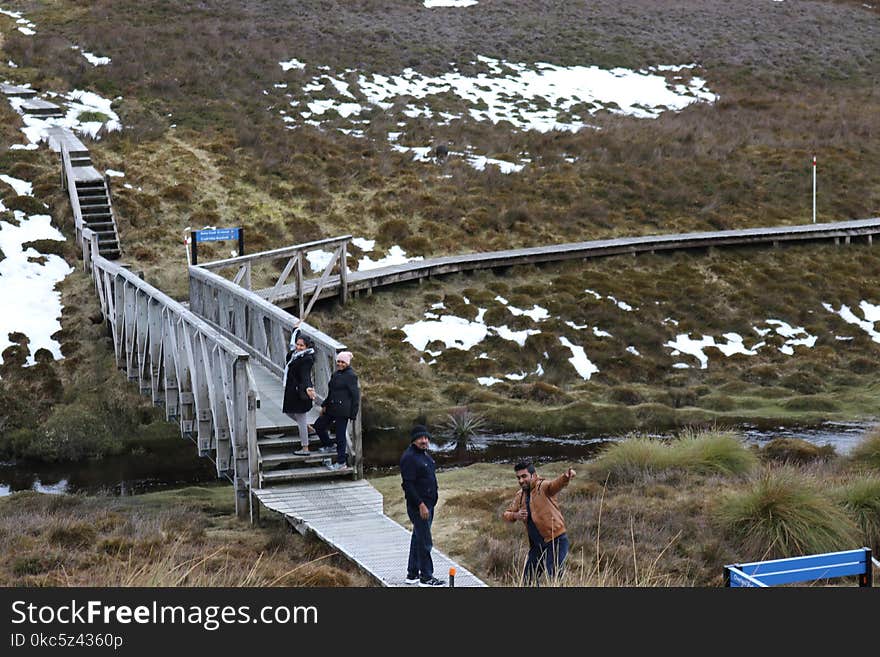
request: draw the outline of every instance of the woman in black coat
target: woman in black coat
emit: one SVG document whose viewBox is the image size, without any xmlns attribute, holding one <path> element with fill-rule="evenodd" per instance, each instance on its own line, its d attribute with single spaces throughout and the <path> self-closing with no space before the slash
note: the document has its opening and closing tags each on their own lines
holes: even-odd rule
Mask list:
<svg viewBox="0 0 880 657">
<path fill-rule="evenodd" d="M 357 375 L 351 367 L 352 353 L 344 350 L 336 355 L 336 370 L 332 375 L 328 384 L 328 394 L 322 403 L 322 413 L 313 425 L 323 447 L 330 447 L 329 430 L 332 424 L 335 430 L 337 454 L 336 462 L 328 466 L 331 470 L 338 470 L 346 467 L 346 457 L 347 447 L 346 432 L 349 421 L 355 421 L 360 404 L 360 394 Z"/>
<path fill-rule="evenodd" d="M 293 419 L 298 427 L 301 445 L 301 449 L 296 451 L 296 455 L 309 455 L 308 427 L 306 414 L 312 407 L 315 394 L 312 378 L 312 370 L 315 362 L 314 349 L 309 338 L 301 334 L 297 324 L 291 337 L 291 349 L 287 354 L 284 378 L 284 393 L 282 411 Z"/>
</svg>

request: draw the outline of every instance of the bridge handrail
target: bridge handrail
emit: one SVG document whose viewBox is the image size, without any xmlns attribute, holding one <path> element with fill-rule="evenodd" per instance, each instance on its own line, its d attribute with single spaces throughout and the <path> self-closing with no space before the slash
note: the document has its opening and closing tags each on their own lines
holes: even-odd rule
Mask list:
<svg viewBox="0 0 880 657">
<path fill-rule="evenodd" d="M 352 240 L 351 234 L 333 238 L 328 238 L 256 253 L 247 255 L 243 255 L 199 264 L 201 268 L 212 270 L 254 262 L 260 260 L 272 260 L 285 258 L 300 251 L 308 251 L 339 244 Z"/>
<path fill-rule="evenodd" d="M 190 308 L 226 333 L 252 356 L 280 378 L 283 374 L 290 339 L 298 319 L 266 300 L 222 277 L 199 266 L 189 266 Z M 303 333 L 313 339 L 315 347 L 315 362 L 313 372 L 314 387 L 320 398 L 326 398 L 330 378 L 335 368 L 336 354 L 345 349 L 345 345 L 310 325 L 301 322 L 299 326 Z M 355 420 L 349 426 L 352 447 L 351 452 L 358 479 L 363 475 L 361 423 L 361 405 L 359 405 Z"/>
<path fill-rule="evenodd" d="M 154 403 L 165 403 L 166 419 L 177 416 L 183 432 L 196 433 L 200 454 L 204 456 L 215 450 L 218 475 L 231 471 L 236 494 L 236 512 L 241 517 L 254 512 L 248 489 L 255 487 L 255 474 L 258 470 L 257 453 L 256 411 L 260 403 L 258 390 L 251 367 L 249 353 L 189 309 L 143 280 L 132 271 L 101 256 L 98 249 L 98 235 L 87 227 L 82 232 L 84 265 L 94 281 L 104 318 L 111 326 L 118 365 L 124 360 L 129 378 L 139 380 L 142 392 L 152 393 Z M 182 363 L 179 356 L 181 340 L 187 356 Z M 159 389 L 159 379 L 165 379 L 165 390 Z"/>
<path fill-rule="evenodd" d="M 239 303 L 278 322 L 286 331 L 286 340 L 283 344 L 288 345 L 289 338 L 295 328 L 297 318 L 271 303 L 251 293 L 247 290 L 199 265 L 189 267 L 190 289 L 190 307 L 203 316 L 211 318 L 213 314 L 205 306 L 203 296 L 193 289 L 193 282 L 218 289 L 233 296 Z M 308 324 L 302 323 L 300 329 L 314 340 L 315 344 L 335 354 L 346 349 L 346 345 Z M 279 374 L 283 371 L 285 351 L 277 359 L 266 353 L 250 352 L 269 368 Z M 229 326 L 218 320 L 217 325 L 241 340 L 246 340 L 246 336 L 240 335 L 235 326 Z"/>
<path fill-rule="evenodd" d="M 62 167 L 62 183 L 67 189 L 70 202 L 74 217 L 75 225 L 76 243 L 84 249 L 86 248 L 83 242 L 83 231 L 85 224 L 82 214 L 72 166 L 69 151 L 67 146 L 64 142 L 60 142 L 60 148 Z"/>
</svg>

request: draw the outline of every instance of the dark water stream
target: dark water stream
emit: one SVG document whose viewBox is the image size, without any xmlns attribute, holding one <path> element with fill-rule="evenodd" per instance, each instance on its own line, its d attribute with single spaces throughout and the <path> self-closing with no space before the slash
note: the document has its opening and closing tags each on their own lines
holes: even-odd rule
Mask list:
<svg viewBox="0 0 880 657">
<path fill-rule="evenodd" d="M 210 459 L 198 457 L 194 444 L 188 440 L 173 441 L 161 454 L 128 455 L 78 463 L 54 464 L 0 463 L 0 496 L 23 490 L 34 490 L 47 493 L 105 493 L 115 495 L 128 495 L 184 486 L 217 482 L 215 466 Z M 461 466 L 479 462 L 512 462 L 527 457 L 537 463 L 566 459 L 589 459 L 608 442 L 620 440 L 619 436 L 591 438 L 556 438 L 515 433 L 480 436 L 462 444 L 438 436 L 432 440 L 430 450 L 438 466 L 445 468 Z M 745 426 L 737 430 L 749 441 L 761 445 L 776 437 L 799 438 L 820 446 L 831 444 L 840 455 L 848 454 L 875 425 L 871 422 L 837 422 L 809 428 L 780 427 L 775 429 L 758 429 Z M 410 444 L 406 432 L 379 432 L 364 439 L 364 462 L 368 474 L 396 470 L 401 453 Z"/>
</svg>

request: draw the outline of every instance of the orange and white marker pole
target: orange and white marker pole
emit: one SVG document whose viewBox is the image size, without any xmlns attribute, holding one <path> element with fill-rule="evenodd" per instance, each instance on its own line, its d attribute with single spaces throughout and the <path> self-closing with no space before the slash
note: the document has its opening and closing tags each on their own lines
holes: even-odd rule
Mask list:
<svg viewBox="0 0 880 657">
<path fill-rule="evenodd" d="M 449 572 L 449 587 L 454 587 L 454 582 L 456 571 L 455 567 L 450 567 Z"/>
<path fill-rule="evenodd" d="M 814 154 L 812 161 L 812 170 L 813 192 L 813 223 L 816 224 L 816 157 Z"/>
</svg>

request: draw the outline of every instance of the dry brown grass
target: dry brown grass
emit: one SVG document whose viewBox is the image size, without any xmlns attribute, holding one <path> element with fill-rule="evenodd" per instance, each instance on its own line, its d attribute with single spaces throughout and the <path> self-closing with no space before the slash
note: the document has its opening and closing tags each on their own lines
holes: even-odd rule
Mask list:
<svg viewBox="0 0 880 657">
<path fill-rule="evenodd" d="M 0 559 L 0 583 L 10 586 L 373 586 L 373 580 L 320 542 L 292 533 L 279 518 L 269 518 L 256 528 L 235 519 L 230 507 L 231 493 L 227 486 L 194 488 L 129 498 L 85 497 L 74 495 L 50 496 L 33 493 L 19 493 L 0 499 L 0 538 L 8 548 Z"/>
</svg>

